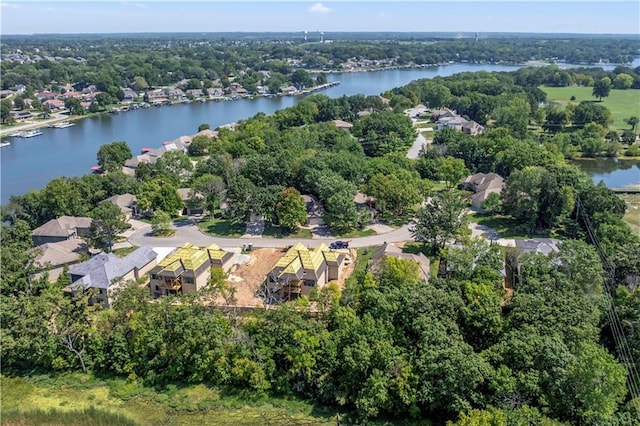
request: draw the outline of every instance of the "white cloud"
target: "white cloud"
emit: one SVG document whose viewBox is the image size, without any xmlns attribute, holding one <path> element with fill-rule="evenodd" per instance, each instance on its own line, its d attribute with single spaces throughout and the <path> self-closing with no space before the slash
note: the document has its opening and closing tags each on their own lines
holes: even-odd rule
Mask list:
<svg viewBox="0 0 640 426">
<path fill-rule="evenodd" d="M 309 7 L 308 11 L 312 13 L 317 13 L 324 14 L 332 12 L 333 10 L 328 7 L 324 6 L 321 2 L 319 2 Z"/>
<path fill-rule="evenodd" d="M 2 8 L 9 7 L 14 9 L 18 9 L 19 7 L 19 5 L 12 3 L 2 2 L 0 5 Z"/>
</svg>

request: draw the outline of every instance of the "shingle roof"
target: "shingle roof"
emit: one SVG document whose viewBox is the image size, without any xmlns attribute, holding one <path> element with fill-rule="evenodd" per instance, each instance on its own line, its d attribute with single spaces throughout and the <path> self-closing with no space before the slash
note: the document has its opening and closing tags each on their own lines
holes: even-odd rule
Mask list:
<svg viewBox="0 0 640 426">
<path fill-rule="evenodd" d="M 113 281 L 127 274 L 135 268 L 140 269 L 157 257 L 157 253 L 150 248 L 142 246 L 123 258 L 119 258 L 112 253 L 102 253 L 93 257 L 87 261 L 79 264 L 68 272 L 72 275 L 81 276 L 81 278 L 73 282 L 70 287 L 75 288 L 83 286 L 87 287 L 108 289 Z"/>
<path fill-rule="evenodd" d="M 120 208 L 120 210 L 126 213 L 132 211 L 132 207 L 137 201 L 136 196 L 128 193 L 125 194 L 115 195 L 101 202 L 107 202 L 107 201 L 111 202 Z"/>
<path fill-rule="evenodd" d="M 51 220 L 32 231 L 32 236 L 44 236 L 67 237 L 72 234 L 76 228 L 89 228 L 91 224 L 91 218 L 85 217 L 79 217 L 63 216 Z"/>
<path fill-rule="evenodd" d="M 73 239 L 52 243 L 48 243 L 44 244 L 39 247 L 41 251 L 35 260 L 36 263 L 43 266 L 50 263 L 53 266 L 62 265 L 75 262 L 79 260 L 82 253 L 87 251 L 87 245 L 82 239 Z"/>
</svg>

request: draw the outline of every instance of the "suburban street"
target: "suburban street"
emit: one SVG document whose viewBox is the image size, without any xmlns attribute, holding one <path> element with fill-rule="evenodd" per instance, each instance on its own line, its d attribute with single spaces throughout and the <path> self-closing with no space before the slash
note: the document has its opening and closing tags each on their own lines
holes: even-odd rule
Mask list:
<svg viewBox="0 0 640 426">
<path fill-rule="evenodd" d="M 184 222 L 174 226 L 176 233 L 173 237 L 152 237 L 150 225 L 144 226 L 131 234 L 128 239 L 130 243 L 137 246 L 166 247 L 174 247 L 189 243 L 202 247 L 214 243 L 221 247 L 228 248 L 251 244 L 256 248 L 283 248 L 299 243 L 311 248 L 316 247 L 323 243 L 327 244 L 338 239 L 334 237 L 306 239 L 272 238 L 251 237 L 247 238 L 230 238 L 216 237 L 204 234 L 194 222 Z M 386 242 L 400 242 L 412 240 L 407 224 L 399 228 L 387 233 L 362 237 L 344 239 L 350 242 L 349 246 L 355 248 L 381 245 Z"/>
</svg>

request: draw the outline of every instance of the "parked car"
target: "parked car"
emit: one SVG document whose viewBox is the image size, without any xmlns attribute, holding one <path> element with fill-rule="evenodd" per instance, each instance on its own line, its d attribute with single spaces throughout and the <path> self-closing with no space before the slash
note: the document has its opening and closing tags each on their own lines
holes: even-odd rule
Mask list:
<svg viewBox="0 0 640 426">
<path fill-rule="evenodd" d="M 345 249 L 349 247 L 349 241 L 339 241 L 341 240 L 331 243 L 329 246 L 330 249 Z"/>
</svg>

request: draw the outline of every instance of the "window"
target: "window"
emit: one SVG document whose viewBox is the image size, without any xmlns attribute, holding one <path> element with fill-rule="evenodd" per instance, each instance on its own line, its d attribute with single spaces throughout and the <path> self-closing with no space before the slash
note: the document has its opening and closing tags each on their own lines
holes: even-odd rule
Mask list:
<svg viewBox="0 0 640 426">
<path fill-rule="evenodd" d="M 156 274 L 150 274 L 150 278 L 153 280 L 157 279 L 157 278 Z"/>
<path fill-rule="evenodd" d="M 184 280 L 185 283 L 188 284 L 192 284 L 194 283 L 194 279 L 190 277 L 185 277 Z"/>
<path fill-rule="evenodd" d="M 156 283 L 155 288 L 155 290 L 158 291 L 161 289 L 159 287 Z"/>
<path fill-rule="evenodd" d="M 304 286 L 311 287 L 315 286 L 316 283 L 315 280 L 304 280 Z"/>
</svg>

